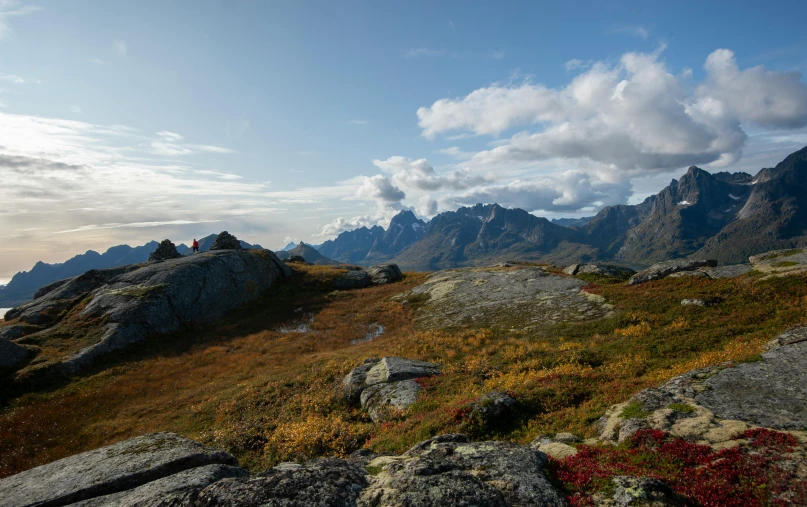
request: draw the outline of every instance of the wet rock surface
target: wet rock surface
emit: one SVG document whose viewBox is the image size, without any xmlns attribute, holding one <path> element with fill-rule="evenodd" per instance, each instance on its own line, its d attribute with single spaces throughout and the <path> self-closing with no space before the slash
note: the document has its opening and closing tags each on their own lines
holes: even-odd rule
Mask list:
<svg viewBox="0 0 807 507">
<path fill-rule="evenodd" d="M 4 506 L 14 507 L 33 506 L 59 506 L 131 490 L 143 485 L 183 472 L 208 465 L 228 465 L 234 467 L 238 465 L 234 457 L 227 453 L 206 448 L 200 444 L 171 433 L 157 433 L 142 436 L 109 446 L 73 456 L 0 480 L 0 497 Z"/>
<path fill-rule="evenodd" d="M 226 250 L 209 252 L 155 263 L 127 266 L 105 270 L 93 270 L 71 280 L 38 299 L 9 311 L 10 318 L 43 327 L 53 325 L 77 304 L 85 304 L 79 316 L 89 322 L 103 322 L 103 334 L 95 343 L 85 346 L 58 361 L 60 371 L 72 373 L 89 365 L 98 357 L 141 340 L 150 335 L 171 333 L 186 325 L 213 320 L 257 298 L 277 280 L 291 275 L 290 269 L 269 250 Z"/>
<path fill-rule="evenodd" d="M 676 259 L 655 264 L 644 270 L 632 276 L 628 282 L 629 285 L 635 285 L 655 280 L 662 279 L 674 273 L 689 271 L 694 271 L 700 268 L 713 268 L 717 266 L 717 260 L 704 260 Z"/>
<path fill-rule="evenodd" d="M 366 467 L 376 475 L 371 476 L 369 486 L 362 492 L 357 505 L 361 507 L 430 506 L 464 505 L 469 506 L 566 506 L 565 498 L 543 475 L 547 461 L 545 455 L 532 449 L 507 442 L 494 441 L 470 443 L 464 435 L 443 435 L 419 444 L 400 456 L 384 456 L 371 461 Z"/>
<path fill-rule="evenodd" d="M 467 325 L 507 328 L 530 329 L 568 321 L 576 322 L 597 319 L 610 314 L 614 309 L 604 298 L 581 291 L 587 282 L 578 279 L 553 275 L 538 267 L 516 266 L 509 268 L 497 267 L 460 269 L 443 271 L 430 276 L 423 284 L 394 298 L 398 301 L 408 301 L 408 305 L 416 305 L 416 317 L 422 326 L 440 328 Z"/>
<path fill-rule="evenodd" d="M 403 411 L 414 403 L 421 388 L 415 379 L 439 375 L 441 371 L 439 366 L 432 363 L 397 357 L 386 357 L 381 359 L 369 359 L 349 373 L 343 380 L 343 392 L 348 399 L 353 402 L 360 402 L 361 406 L 368 412 L 373 420 L 377 422 L 385 420 L 389 416 Z"/>
</svg>

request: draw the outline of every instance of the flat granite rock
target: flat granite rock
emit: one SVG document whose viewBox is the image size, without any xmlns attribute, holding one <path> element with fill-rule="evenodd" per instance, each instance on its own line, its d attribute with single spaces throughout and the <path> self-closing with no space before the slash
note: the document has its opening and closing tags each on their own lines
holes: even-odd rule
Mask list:
<svg viewBox="0 0 807 507">
<path fill-rule="evenodd" d="M 228 453 L 207 448 L 196 442 L 171 433 L 155 433 L 134 438 L 129 440 L 62 459 L 0 480 L 0 502 L 5 507 L 46 506 L 62 506 L 89 499 L 122 492 L 194 468 L 215 464 L 238 466 L 237 460 Z"/>
<path fill-rule="evenodd" d="M 774 348 L 763 354 L 761 361 L 740 364 L 730 368 L 725 368 L 704 381 L 707 390 L 694 396 L 696 402 L 710 410 L 717 416 L 724 419 L 740 420 L 769 428 L 784 430 L 804 430 L 807 425 L 807 342 L 801 342 Z"/>
<path fill-rule="evenodd" d="M 564 495 L 556 489 L 544 474 L 547 461 L 545 454 L 527 447 L 504 441 L 471 442 L 463 435 L 442 435 L 418 444 L 401 456 L 383 456 L 370 462 L 366 468 L 377 474 L 370 476 L 370 484 L 361 494 L 357 503 L 358 507 L 385 507 L 416 506 L 420 507 L 475 506 L 495 507 L 566 506 Z"/>
<path fill-rule="evenodd" d="M 224 478 L 248 477 L 249 473 L 242 468 L 226 465 L 215 464 L 203 466 L 175 474 L 143 485 L 130 490 L 94 498 L 71 504 L 71 507 L 172 507 L 195 504 L 201 491 L 206 487 Z"/>
<path fill-rule="evenodd" d="M 398 301 L 407 301 L 413 305 L 419 325 L 434 328 L 469 325 L 511 329 L 533 329 L 563 322 L 575 322 L 598 319 L 612 313 L 614 308 L 603 297 L 581 291 L 587 282 L 575 278 L 553 275 L 538 267 L 522 266 L 511 267 L 467 268 L 442 271 L 431 276 L 421 285 L 394 298 Z"/>
<path fill-rule="evenodd" d="M 807 249 L 790 249 L 773 251 L 758 255 L 749 257 L 749 261 L 752 265 L 754 269 L 763 273 L 794 273 L 807 271 Z"/>
</svg>

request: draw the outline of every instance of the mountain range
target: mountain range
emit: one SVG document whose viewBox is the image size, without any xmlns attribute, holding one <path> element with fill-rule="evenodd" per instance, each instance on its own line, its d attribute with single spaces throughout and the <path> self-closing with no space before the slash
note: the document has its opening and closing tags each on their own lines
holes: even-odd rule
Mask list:
<svg viewBox="0 0 807 507">
<path fill-rule="evenodd" d="M 387 231 L 378 226 L 345 232 L 318 247 L 320 254 L 338 261 L 369 265 L 380 262 L 396 262 L 404 269 L 431 270 L 510 259 L 534 260 L 567 264 L 580 261 L 609 260 L 631 265 L 646 265 L 666 259 L 686 257 L 708 257 L 727 263 L 745 262 L 748 256 L 770 250 L 807 246 L 807 151 L 807 146 L 789 156 L 773 168 L 764 168 L 754 177 L 746 173 L 708 172 L 692 165 L 678 181 L 674 179 L 661 192 L 636 205 L 607 206 L 592 218 L 548 220 L 519 209 L 508 209 L 495 204 L 477 205 L 439 214 L 426 224 L 410 211 L 403 211 L 393 218 Z"/>
<path fill-rule="evenodd" d="M 668 259 L 687 257 L 707 257 L 726 263 L 745 263 L 748 256 L 772 250 L 807 246 L 807 151 L 806 147 L 787 157 L 773 168 L 763 168 L 754 177 L 746 173 L 708 172 L 692 165 L 679 180 L 673 179 L 667 187 L 636 205 L 607 206 L 593 217 L 548 220 L 521 209 L 508 209 L 497 204 L 477 205 L 439 214 L 426 223 L 406 209 L 393 217 L 387 229 L 377 226 L 346 231 L 320 245 L 290 244 L 278 253 L 283 256 L 300 255 L 315 264 L 346 263 L 368 265 L 384 262 L 396 262 L 404 270 L 432 270 L 515 259 L 552 262 L 560 265 L 602 259 L 637 267 Z M 115 246 L 101 254 L 89 251 L 60 264 L 37 263 L 30 271 L 17 273 L 5 287 L 0 287 L 0 307 L 16 305 L 30 298 L 37 289 L 54 281 L 78 275 L 88 270 L 145 262 L 158 243 L 153 241 L 139 247 Z M 209 249 L 216 235 L 211 235 L 199 240 L 201 252 Z M 187 255 L 189 247 L 179 244 L 178 251 Z M 246 249 L 254 246 L 241 241 Z"/>
<path fill-rule="evenodd" d="M 145 262 L 158 245 L 158 241 L 151 241 L 142 246 L 132 247 L 126 244 L 111 247 L 102 254 L 92 250 L 75 256 L 63 263 L 50 264 L 39 261 L 34 265 L 30 271 L 22 271 L 14 275 L 7 285 L 0 287 L 0 307 L 12 307 L 31 299 L 36 290 L 55 281 L 73 277 L 92 269 L 101 269 Z M 208 251 L 217 235 L 212 234 L 199 240 L 199 251 Z M 189 246 L 180 243 L 177 247 L 179 254 L 188 255 L 193 252 Z M 260 245 L 252 245 L 240 240 L 242 247 L 247 248 L 261 248 Z"/>
</svg>

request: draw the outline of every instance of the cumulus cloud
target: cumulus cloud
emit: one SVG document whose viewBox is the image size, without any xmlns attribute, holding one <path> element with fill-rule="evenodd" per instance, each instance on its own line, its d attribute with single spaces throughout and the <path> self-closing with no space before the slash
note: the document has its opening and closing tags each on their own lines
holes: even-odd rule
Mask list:
<svg viewBox="0 0 807 507">
<path fill-rule="evenodd" d="M 704 98 L 719 101 L 736 114 L 741 121 L 753 122 L 763 126 L 782 128 L 798 128 L 807 125 L 807 87 L 801 80 L 801 74 L 797 72 L 771 72 L 761 66 L 740 70 L 733 52 L 727 49 L 719 49 L 709 55 L 704 66 L 707 72 L 707 79 L 697 92 Z"/>
<path fill-rule="evenodd" d="M 360 177 L 360 184 L 356 192 L 356 197 L 373 199 L 381 206 L 387 207 L 399 204 L 401 200 L 405 199 L 406 195 L 400 188 L 394 186 L 390 178 L 382 175 L 376 175 L 371 177 L 364 176 Z"/>
<path fill-rule="evenodd" d="M 776 127 L 798 127 L 807 124 L 807 87 L 800 80 L 800 74 L 771 72 L 759 67 L 740 71 L 730 50 L 716 50 L 705 61 L 708 76 L 705 82 L 694 90 L 684 82 L 689 74 L 674 75 L 660 59 L 662 48 L 652 53 L 627 53 L 615 64 L 595 63 L 562 88 L 554 89 L 528 82 L 517 84 L 493 84 L 456 99 L 441 99 L 416 111 L 424 137 L 432 139 L 439 134 L 460 131 L 497 136 L 514 127 L 536 125 L 538 130 L 519 132 L 498 147 L 478 153 L 473 160 L 478 165 L 558 159 L 579 159 L 612 167 L 624 175 L 669 170 L 693 164 L 727 165 L 738 159 L 747 137 L 742 125 L 747 122 Z"/>
<path fill-rule="evenodd" d="M 378 217 L 371 217 L 366 215 L 349 218 L 340 217 L 322 227 L 322 231 L 314 236 L 323 237 L 334 237 L 342 232 L 354 230 L 358 228 L 365 227 L 369 228 L 375 226 L 379 221 Z"/>
<path fill-rule="evenodd" d="M 566 171 L 559 175 L 525 179 L 518 179 L 507 184 L 483 186 L 457 196 L 451 199 L 457 206 L 470 205 L 477 203 L 497 203 L 505 206 L 521 208 L 530 211 L 565 212 L 578 211 L 582 209 L 598 209 L 604 206 L 624 203 L 632 193 L 630 181 L 607 182 L 583 171 Z"/>
<path fill-rule="evenodd" d="M 486 182 L 485 177 L 473 174 L 469 169 L 459 169 L 443 175 L 438 175 L 426 159 L 411 160 L 400 156 L 393 156 L 385 160 L 374 160 L 373 165 L 392 175 L 392 182 L 396 185 L 408 189 L 414 189 L 426 191 L 455 190 L 462 190 Z"/>
</svg>

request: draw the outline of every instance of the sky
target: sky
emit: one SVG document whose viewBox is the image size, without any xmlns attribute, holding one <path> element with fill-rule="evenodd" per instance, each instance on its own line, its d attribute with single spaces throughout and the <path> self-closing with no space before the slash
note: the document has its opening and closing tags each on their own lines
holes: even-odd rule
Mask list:
<svg viewBox="0 0 807 507">
<path fill-rule="evenodd" d="M 640 202 L 695 165 L 711 171 L 759 171 L 807 144 L 807 32 L 802 30 L 807 4 L 795 2 L 601 2 L 333 1 L 145 0 L 0 0 L 0 284 L 39 261 L 60 262 L 86 250 L 169 238 L 177 244 L 225 230 L 249 242 L 276 249 L 293 240 L 316 244 L 361 225 L 386 225 L 393 215 L 406 208 L 425 218 L 479 202 L 521 208 L 547 218 L 591 216 L 607 205 Z"/>
</svg>

